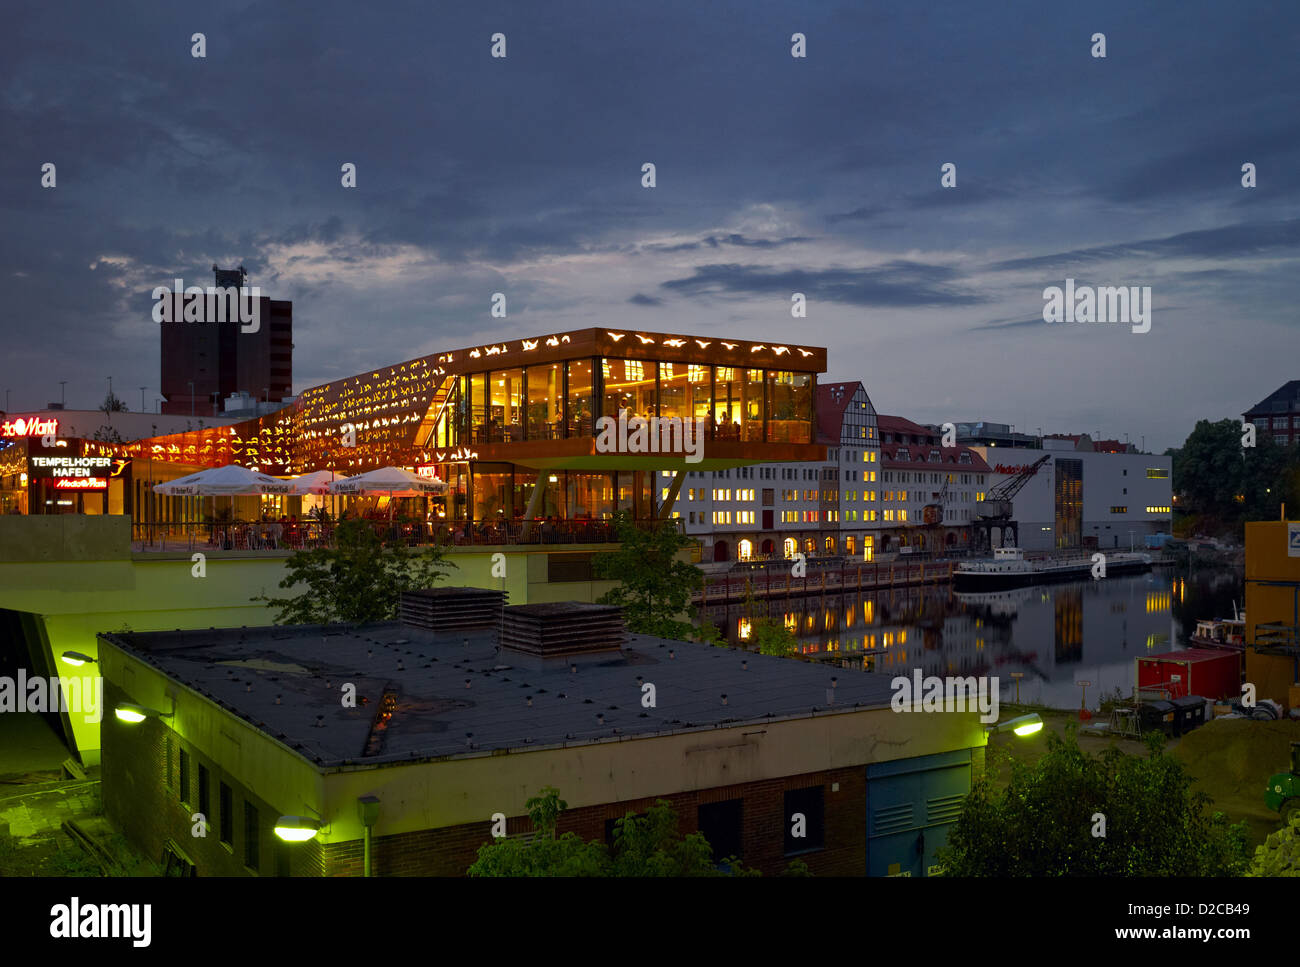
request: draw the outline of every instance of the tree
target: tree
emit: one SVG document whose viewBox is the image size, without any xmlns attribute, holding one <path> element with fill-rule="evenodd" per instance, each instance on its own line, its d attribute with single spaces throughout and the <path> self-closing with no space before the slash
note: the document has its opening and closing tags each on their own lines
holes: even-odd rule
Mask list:
<svg viewBox="0 0 1300 967">
<path fill-rule="evenodd" d="M 531 839 L 500 837 L 480 847 L 476 861 L 468 870 L 469 876 L 596 876 L 635 877 L 752 876 L 760 875 L 731 856 L 715 865 L 710 845 L 702 833 L 695 832 L 682 837 L 678 831 L 678 818 L 669 801 L 660 799 L 642 815 L 630 813 L 615 822 L 613 852 L 600 842 L 584 842 L 573 831 L 556 836 L 557 819 L 567 806 L 554 787 L 545 787 L 538 796 L 525 802 L 536 833 Z M 792 864 L 789 875 L 808 875 L 806 865 L 801 872 Z"/>
<path fill-rule="evenodd" d="M 98 408 L 102 412 L 107 416 L 113 412 L 119 412 L 126 411 L 127 407 L 125 403 L 111 392 L 106 395 L 104 400 Z"/>
<path fill-rule="evenodd" d="M 659 799 L 641 815 L 629 813 L 615 822 L 613 854 L 609 876 L 629 877 L 756 876 L 758 871 L 745 868 L 735 857 L 727 857 L 716 865 L 712 858 L 712 848 L 703 834 L 697 831 L 681 837 L 678 832 L 678 817 L 668 800 Z"/>
<path fill-rule="evenodd" d="M 396 619 L 402 591 L 431 588 L 456 564 L 443 559 L 443 549 L 434 545 L 417 552 L 401 544 L 386 545 L 368 521 L 350 520 L 340 523 L 336 530 L 336 547 L 296 551 L 286 563 L 287 575 L 278 585 L 286 589 L 301 585 L 306 589 L 295 597 L 271 598 L 263 595 L 251 599 L 280 609 L 275 621 L 280 624 L 361 623 Z"/>
<path fill-rule="evenodd" d="M 697 609 L 697 614 L 699 618 L 699 623 L 692 634 L 695 641 L 717 647 L 726 647 L 728 643 L 722 633 L 721 629 L 701 611 Z"/>
<path fill-rule="evenodd" d="M 556 827 L 560 813 L 567 808 L 567 803 L 559 799 L 558 790 L 548 786 L 525 804 L 536 833 L 531 839 L 502 837 L 480 847 L 476 861 L 467 871 L 469 876 L 486 877 L 527 876 L 608 876 L 609 856 L 603 844 L 585 842 L 572 831 L 556 837 Z"/>
<path fill-rule="evenodd" d="M 122 443 L 127 442 L 122 437 L 116 428 L 105 424 L 96 429 L 93 435 L 92 439 L 102 442 L 115 443 Z"/>
<path fill-rule="evenodd" d="M 1211 533 L 1231 533 L 1241 537 L 1245 520 L 1274 519 L 1280 502 L 1300 500 L 1300 448 L 1279 446 L 1268 432 L 1259 432 L 1255 447 L 1242 447 L 1241 421 L 1226 418 L 1214 423 L 1200 419 L 1181 448 L 1173 453 L 1173 490 L 1179 496 L 1179 511 L 1193 516 L 1202 530 Z"/>
<path fill-rule="evenodd" d="M 622 606 L 627 627 L 631 632 L 678 640 L 688 640 L 694 632 L 691 623 L 680 619 L 688 612 L 692 593 L 702 586 L 702 574 L 693 564 L 677 559 L 680 552 L 693 544 L 693 540 L 682 533 L 668 520 L 653 528 L 637 527 L 626 512 L 618 512 L 614 521 L 620 549 L 595 556 L 593 567 L 596 577 L 621 582 L 600 598 L 597 602 Z"/>
<path fill-rule="evenodd" d="M 1292 817 L 1289 824 L 1267 838 L 1264 844 L 1256 848 L 1251 867 L 1246 875 L 1253 877 L 1267 876 L 1300 877 L 1300 813 Z"/>
<path fill-rule="evenodd" d="M 959 876 L 1202 876 L 1236 875 L 1244 871 L 1247 854 L 1244 823 L 1230 827 L 1221 813 L 1207 815 L 1208 795 L 1190 792 L 1191 781 L 1180 762 L 1162 751 L 1163 736 L 1156 734 L 1148 741 L 1148 756 L 1129 756 L 1113 747 L 1095 758 L 1079 750 L 1072 725 L 1063 739 L 1049 732 L 1047 753 L 1033 766 L 1013 759 L 1009 784 L 998 792 L 987 775 L 976 782 L 937 859 L 948 874 Z M 1099 835 L 1099 817 L 1104 817 L 1104 835 Z"/>
</svg>

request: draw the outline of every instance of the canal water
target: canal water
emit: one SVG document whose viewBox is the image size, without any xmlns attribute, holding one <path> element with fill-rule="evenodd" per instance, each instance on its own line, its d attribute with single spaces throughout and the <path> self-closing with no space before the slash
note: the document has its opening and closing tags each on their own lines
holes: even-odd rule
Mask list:
<svg viewBox="0 0 1300 967">
<path fill-rule="evenodd" d="M 1134 684 L 1135 658 L 1186 646 L 1199 618 L 1231 617 L 1234 603 L 1243 606 L 1244 583 L 1241 571 L 1176 570 L 1166 567 L 1147 574 L 1039 586 L 986 594 L 954 593 L 949 586 L 754 601 L 755 611 L 781 621 L 796 634 L 800 651 L 810 659 L 839 667 L 910 676 L 917 667 L 926 675 L 998 676 L 1003 701 L 1015 701 L 1017 684 L 1011 673 L 1019 672 L 1019 701 L 1059 708 L 1078 708 L 1081 700 L 1079 681 L 1088 681 L 1087 705 L 1095 709 L 1098 699 L 1120 689 L 1127 695 Z M 709 606 L 704 613 L 733 645 L 743 646 L 750 636 L 753 618 L 742 601 Z"/>
</svg>

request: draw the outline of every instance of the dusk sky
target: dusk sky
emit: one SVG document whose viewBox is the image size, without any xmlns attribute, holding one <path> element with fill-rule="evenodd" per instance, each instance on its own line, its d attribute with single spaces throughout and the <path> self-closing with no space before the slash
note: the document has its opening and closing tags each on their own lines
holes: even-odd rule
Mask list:
<svg viewBox="0 0 1300 967">
<path fill-rule="evenodd" d="M 829 348 L 829 380 L 862 379 L 878 410 L 925 422 L 986 419 L 1049 432 L 1099 432 L 1160 450 L 1180 443 L 1197 419 L 1235 416 L 1300 372 L 1296 266 L 1300 253 L 1300 5 L 1279 2 L 1051 3 L 571 2 L 335 2 L 79 3 L 10 4 L 0 42 L 0 186 L 6 342 L 0 380 L 14 411 L 44 408 L 66 379 L 69 408 L 94 408 L 104 399 L 107 376 L 132 410 L 158 397 L 160 351 L 149 292 L 159 284 L 212 284 L 211 264 L 244 265 L 263 295 L 294 301 L 294 391 L 431 352 L 591 326 L 795 342 Z M 1076 284 L 1151 286 L 1152 327 L 1043 322 L 1044 287 Z M 791 319 L 790 293 L 807 294 L 808 318 Z M 495 291 L 507 294 L 509 318 L 489 316 Z M 940 187 L 941 164 L 957 165 L 957 187 Z M 807 58 L 791 57 L 792 33 L 807 35 Z M 489 56 L 494 32 L 506 34 L 507 58 Z M 41 187 L 41 166 L 57 164 L 57 188 Z M 357 165 L 357 188 L 341 187 L 343 163 Z M 657 165 L 657 187 L 642 188 L 642 163 Z M 206 34 L 207 58 L 191 57 L 193 33 Z M 1106 58 L 1091 57 L 1093 33 L 1106 34 Z M 1257 166 L 1258 188 L 1242 187 L 1244 163 Z"/>
</svg>

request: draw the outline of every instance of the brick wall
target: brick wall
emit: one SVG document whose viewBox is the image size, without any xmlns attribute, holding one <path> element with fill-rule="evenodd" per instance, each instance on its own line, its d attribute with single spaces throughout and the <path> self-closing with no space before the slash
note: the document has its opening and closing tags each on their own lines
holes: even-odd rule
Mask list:
<svg viewBox="0 0 1300 967">
<path fill-rule="evenodd" d="M 735 799 L 743 800 L 741 862 L 769 876 L 781 873 L 792 858 L 784 855 L 784 835 L 791 818 L 785 814 L 785 791 L 822 785 L 824 806 L 824 848 L 798 854 L 815 875 L 865 875 L 866 841 L 866 785 L 865 766 L 664 796 L 677 812 L 681 835 L 697 831 L 698 806 Z M 491 839 L 491 822 L 485 822 L 374 838 L 372 845 L 372 874 L 378 876 L 424 875 L 461 876 L 476 859 L 478 848 Z M 653 798 L 569 810 L 561 814 L 558 833 L 575 832 L 585 840 L 604 841 L 606 821 L 653 806 Z M 323 872 L 331 876 L 358 876 L 363 869 L 363 846 L 360 841 L 324 845 Z M 532 828 L 527 816 L 508 818 L 507 832 L 512 835 Z"/>
<path fill-rule="evenodd" d="M 319 876 L 324 874 L 324 859 L 319 843 L 284 844 L 273 834 L 273 824 L 281 813 L 246 789 L 216 763 L 196 751 L 171 730 L 166 719 L 151 718 L 132 726 L 120 722 L 108 711 L 102 723 L 101 789 L 106 816 L 149 861 L 160 862 L 168 838 L 195 864 L 199 876 L 228 876 L 273 875 Z M 207 836 L 194 836 L 192 815 L 199 810 L 198 778 L 200 764 L 208 770 L 210 795 Z M 246 867 L 245 801 L 257 808 L 258 863 L 256 871 Z M 220 783 L 231 787 L 231 845 L 221 843 Z M 109 710 L 128 697 L 111 682 L 104 680 L 104 707 Z M 184 750 L 189 755 L 189 790 L 180 790 L 179 751 Z"/>
</svg>

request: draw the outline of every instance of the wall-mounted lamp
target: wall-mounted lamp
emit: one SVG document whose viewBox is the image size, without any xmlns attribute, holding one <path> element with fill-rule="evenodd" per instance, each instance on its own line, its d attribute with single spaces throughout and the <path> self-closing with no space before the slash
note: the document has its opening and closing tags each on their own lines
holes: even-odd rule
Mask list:
<svg viewBox="0 0 1300 967">
<path fill-rule="evenodd" d="M 61 654 L 61 658 L 65 663 L 75 666 L 80 666 L 89 663 L 96 663 L 97 659 L 79 652 L 71 651 L 66 651 Z"/>
<path fill-rule="evenodd" d="M 115 716 L 118 720 L 128 724 L 136 724 L 143 721 L 147 718 L 170 718 L 174 715 L 174 711 L 165 713 L 145 706 L 126 702 L 118 704 L 115 708 Z"/>
<path fill-rule="evenodd" d="M 284 841 L 292 843 L 303 842 L 313 839 L 321 829 L 322 824 L 317 820 L 309 817 L 295 816 L 282 816 L 277 819 L 274 828 L 275 835 Z"/>
<path fill-rule="evenodd" d="M 987 736 L 1011 730 L 1016 736 L 1025 737 L 1041 731 L 1043 727 L 1043 722 L 1040 715 L 1036 712 L 1014 718 L 1002 723 L 989 726 L 985 730 Z"/>
</svg>

